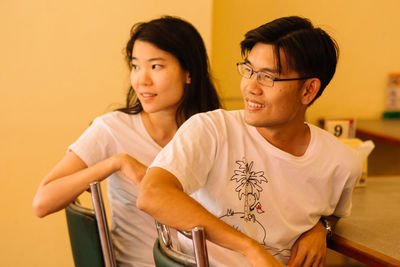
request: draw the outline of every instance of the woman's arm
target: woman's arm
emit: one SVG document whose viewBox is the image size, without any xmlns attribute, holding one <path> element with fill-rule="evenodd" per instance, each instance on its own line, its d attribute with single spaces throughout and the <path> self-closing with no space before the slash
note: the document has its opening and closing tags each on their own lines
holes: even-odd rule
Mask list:
<svg viewBox="0 0 400 267">
<path fill-rule="evenodd" d="M 183 192 L 182 186 L 176 177 L 162 168 L 155 167 L 149 169 L 139 186 L 139 194 L 137 202 L 138 208 L 146 212 L 162 223 L 181 230 L 189 230 L 196 226 L 203 226 L 206 232 L 207 239 L 219 245 L 240 253 L 246 257 L 252 266 L 282 266 L 261 244 L 245 235 L 219 219 L 209 212 L 193 199 Z"/>
<path fill-rule="evenodd" d="M 62 160 L 45 176 L 38 189 L 33 201 L 33 209 L 36 216 L 42 217 L 65 208 L 69 204 L 83 192 L 88 189 L 91 182 L 102 181 L 114 172 L 119 171 L 135 183 L 138 183 L 143 176 L 146 170 L 145 166 L 126 154 L 118 154 L 99 162 L 88 168 L 86 164 L 73 151 L 68 151 Z"/>
</svg>

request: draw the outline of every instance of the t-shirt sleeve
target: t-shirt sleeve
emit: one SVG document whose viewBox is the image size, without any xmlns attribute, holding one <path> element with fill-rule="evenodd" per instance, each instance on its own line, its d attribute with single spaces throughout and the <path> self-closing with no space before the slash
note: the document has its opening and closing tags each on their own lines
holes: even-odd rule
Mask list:
<svg viewBox="0 0 400 267">
<path fill-rule="evenodd" d="M 333 214 L 337 217 L 347 217 L 351 214 L 352 202 L 352 193 L 356 182 L 360 177 L 362 173 L 362 160 L 355 156 L 354 160 L 349 162 L 353 162 L 351 165 L 349 177 L 346 182 L 339 200 L 337 205 Z"/>
<path fill-rule="evenodd" d="M 171 141 L 157 156 L 150 167 L 159 167 L 168 171 L 178 179 L 182 185 L 184 190 L 187 194 L 191 194 L 201 187 L 206 183 L 208 175 L 212 167 L 216 157 L 216 151 L 218 151 L 219 136 L 215 125 L 207 115 L 202 114 L 201 116 L 197 115 L 193 116 L 181 126 Z"/>
<path fill-rule="evenodd" d="M 110 145 L 110 134 L 101 118 L 96 118 L 93 122 L 79 138 L 74 143 L 69 146 L 69 149 L 79 156 L 86 164 L 87 166 L 91 166 L 102 160 L 108 158 L 112 153 L 111 149 L 116 146 Z"/>
</svg>

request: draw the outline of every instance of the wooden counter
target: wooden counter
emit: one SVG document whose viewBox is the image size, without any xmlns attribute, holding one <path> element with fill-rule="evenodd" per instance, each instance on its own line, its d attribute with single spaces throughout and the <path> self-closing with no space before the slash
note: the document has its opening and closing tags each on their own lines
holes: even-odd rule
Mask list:
<svg viewBox="0 0 400 267">
<path fill-rule="evenodd" d="M 328 244 L 328 247 L 340 253 L 372 266 L 400 266 L 400 177 L 368 177 L 366 188 L 355 188 L 353 194 L 353 206 L 351 216 L 339 220 L 331 240 Z"/>
<path fill-rule="evenodd" d="M 400 147 L 400 119 L 387 119 L 383 120 L 361 120 L 357 121 L 356 132 L 357 136 L 363 137 L 365 139 L 379 140 L 387 143 L 396 145 Z"/>
<path fill-rule="evenodd" d="M 375 148 L 369 156 L 368 159 L 368 173 L 372 176 L 383 176 L 385 175 L 400 176 L 400 119 L 387 119 L 385 120 L 361 120 L 357 121 L 356 130 L 356 136 L 363 140 L 372 140 L 375 144 Z"/>
</svg>

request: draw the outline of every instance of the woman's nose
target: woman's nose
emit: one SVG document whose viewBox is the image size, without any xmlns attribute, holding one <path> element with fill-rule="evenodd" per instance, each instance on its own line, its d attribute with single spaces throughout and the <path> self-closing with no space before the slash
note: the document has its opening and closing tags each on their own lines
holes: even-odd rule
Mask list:
<svg viewBox="0 0 400 267">
<path fill-rule="evenodd" d="M 152 82 L 151 76 L 148 70 L 144 69 L 140 69 L 142 70 L 132 72 L 132 79 L 133 83 L 135 81 L 140 85 L 150 85 Z"/>
<path fill-rule="evenodd" d="M 151 84 L 152 80 L 149 72 L 145 70 L 142 71 L 144 72 L 142 72 L 140 78 L 140 82 L 143 84 L 147 84 L 145 85 Z"/>
</svg>

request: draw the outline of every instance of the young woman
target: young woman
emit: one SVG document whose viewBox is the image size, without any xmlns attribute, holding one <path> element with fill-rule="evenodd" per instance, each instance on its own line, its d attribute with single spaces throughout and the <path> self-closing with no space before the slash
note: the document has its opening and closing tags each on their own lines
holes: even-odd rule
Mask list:
<svg viewBox="0 0 400 267">
<path fill-rule="evenodd" d="M 175 17 L 163 17 L 148 22 L 135 24 L 131 31 L 131 35 L 126 47 L 126 59 L 131 69 L 131 87 L 127 96 L 126 107 L 96 118 L 90 126 L 77 141 L 70 146 L 65 156 L 44 178 L 40 185 L 33 202 L 33 208 L 36 215 L 42 217 L 64 208 L 88 188 L 90 183 L 108 178 L 108 194 L 111 212 L 112 226 L 111 232 L 119 266 L 153 266 L 152 247 L 157 236 L 154 224 L 154 219 L 136 208 L 137 188 L 135 184 L 139 183 L 149 165 L 161 149 L 170 141 L 181 124 L 194 114 L 220 108 L 220 103 L 215 88 L 210 78 L 208 60 L 203 40 L 195 28 L 187 22 Z"/>
</svg>

